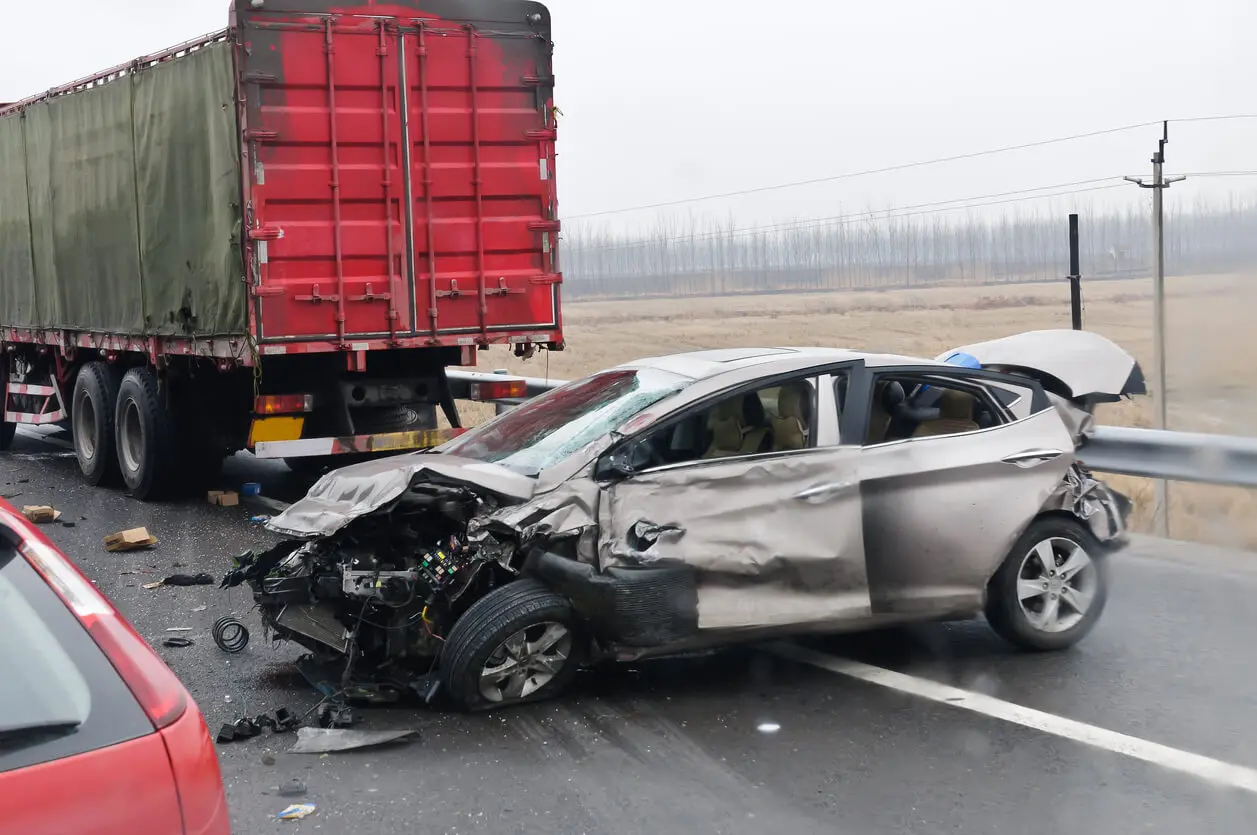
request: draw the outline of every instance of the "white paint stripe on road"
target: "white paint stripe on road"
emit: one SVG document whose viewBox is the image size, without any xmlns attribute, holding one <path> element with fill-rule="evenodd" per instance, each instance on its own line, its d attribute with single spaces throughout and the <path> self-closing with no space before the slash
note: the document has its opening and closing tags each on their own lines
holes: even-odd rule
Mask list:
<svg viewBox="0 0 1257 835">
<path fill-rule="evenodd" d="M 1257 793 L 1257 770 L 1188 752 L 1012 703 L 997 698 L 851 660 L 831 656 L 791 644 L 775 643 L 766 646 L 768 652 L 783 658 L 950 706 L 971 711 L 1194 776 L 1214 784 Z"/>
<path fill-rule="evenodd" d="M 19 425 L 16 430 L 21 435 L 30 439 L 73 451 L 74 448 L 72 443 L 58 438 L 50 437 L 31 428 L 25 425 Z"/>
</svg>

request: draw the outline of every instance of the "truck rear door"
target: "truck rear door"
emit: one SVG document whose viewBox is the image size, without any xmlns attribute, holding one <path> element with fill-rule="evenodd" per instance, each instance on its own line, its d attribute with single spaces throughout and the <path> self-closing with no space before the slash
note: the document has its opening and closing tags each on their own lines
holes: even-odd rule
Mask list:
<svg viewBox="0 0 1257 835">
<path fill-rule="evenodd" d="M 560 341 L 557 203 L 554 176 L 554 123 L 548 11 L 540 4 L 510 0 L 397 0 L 393 2 L 312 0 L 236 0 L 243 141 L 248 161 L 244 181 L 250 278 L 258 332 L 261 341 L 327 341 L 346 348 L 348 340 L 381 339 L 393 345 L 457 345 Z"/>
</svg>

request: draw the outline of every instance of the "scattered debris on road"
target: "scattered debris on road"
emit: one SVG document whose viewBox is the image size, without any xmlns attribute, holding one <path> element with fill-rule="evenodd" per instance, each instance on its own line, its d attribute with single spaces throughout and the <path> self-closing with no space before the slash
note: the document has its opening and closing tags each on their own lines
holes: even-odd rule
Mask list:
<svg viewBox="0 0 1257 835">
<path fill-rule="evenodd" d="M 165 585 L 163 581 L 157 581 L 155 582 L 147 583 L 142 585 L 142 588 L 149 590 L 154 590 Z"/>
<path fill-rule="evenodd" d="M 21 511 L 23 516 L 29 521 L 33 523 L 39 524 L 58 521 L 61 516 L 61 512 L 50 506 L 24 506 Z"/>
<path fill-rule="evenodd" d="M 198 613 L 202 612 L 207 611 L 208 607 L 207 605 L 202 605 L 189 610 L 193 613 Z"/>
<path fill-rule="evenodd" d="M 249 482 L 242 485 L 240 493 L 247 497 L 255 497 L 261 495 L 261 484 L 253 482 Z"/>
<path fill-rule="evenodd" d="M 207 585 L 211 585 L 215 582 L 209 574 L 202 573 L 197 575 L 179 574 L 171 575 L 162 581 L 164 585 L 170 586 L 183 587 Z"/>
<path fill-rule="evenodd" d="M 207 502 L 212 505 L 223 507 L 233 507 L 239 505 L 239 494 L 234 491 L 211 490 L 207 494 Z"/>
<path fill-rule="evenodd" d="M 276 817 L 281 820 L 298 820 L 306 817 L 312 814 L 317 810 L 315 804 L 294 804 L 281 811 Z"/>
<path fill-rule="evenodd" d="M 298 741 L 289 752 L 296 754 L 320 754 L 358 749 L 382 745 L 406 739 L 415 735 L 419 732 L 412 729 L 396 731 L 370 731 L 303 727 L 298 730 Z"/>
<path fill-rule="evenodd" d="M 172 627 L 165 630 L 168 632 L 187 632 L 192 631 L 192 627 Z"/>
<path fill-rule="evenodd" d="M 124 552 L 148 548 L 157 544 L 158 540 L 149 533 L 146 528 L 140 527 L 119 532 L 105 537 L 104 542 L 106 550 L 110 552 Z"/>
<path fill-rule="evenodd" d="M 303 782 L 294 778 L 283 785 L 278 787 L 278 795 L 282 797 L 300 797 L 307 794 L 307 788 Z"/>
<path fill-rule="evenodd" d="M 345 705 L 337 705 L 329 703 L 322 703 L 317 712 L 317 723 L 322 728 L 348 728 L 358 723 L 360 716 L 353 708 Z"/>
<path fill-rule="evenodd" d="M 170 648 L 185 648 L 193 646 L 194 642 L 190 639 L 181 637 L 168 637 L 163 640 L 163 646 Z"/>
<path fill-rule="evenodd" d="M 249 629 L 238 619 L 232 616 L 225 616 L 216 621 L 212 629 L 212 637 L 216 644 L 221 650 L 230 654 L 235 654 L 241 652 L 247 647 L 250 637 Z"/>
</svg>

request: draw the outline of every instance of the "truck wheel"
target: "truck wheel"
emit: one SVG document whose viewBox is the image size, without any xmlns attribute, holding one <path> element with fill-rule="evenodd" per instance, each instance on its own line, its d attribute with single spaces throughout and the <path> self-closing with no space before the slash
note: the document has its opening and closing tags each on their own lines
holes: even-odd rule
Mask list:
<svg viewBox="0 0 1257 835">
<path fill-rule="evenodd" d="M 92 486 L 100 485 L 116 473 L 117 450 L 114 430 L 120 379 L 115 369 L 100 361 L 84 365 L 77 376 L 72 398 L 71 420 L 74 448 L 84 480 Z"/>
<path fill-rule="evenodd" d="M 121 383 L 115 417 L 118 461 L 126 486 L 135 497 L 145 501 L 158 498 L 169 489 L 172 474 L 176 465 L 176 428 L 173 416 L 160 397 L 156 375 L 152 369 L 146 367 L 129 370 Z"/>
<path fill-rule="evenodd" d="M 539 581 L 524 578 L 495 589 L 471 606 L 456 622 L 443 647 L 439 663 L 442 685 L 455 704 L 467 710 L 483 710 L 548 699 L 558 694 L 571 682 L 587 650 L 580 625 L 568 600 Z"/>
</svg>

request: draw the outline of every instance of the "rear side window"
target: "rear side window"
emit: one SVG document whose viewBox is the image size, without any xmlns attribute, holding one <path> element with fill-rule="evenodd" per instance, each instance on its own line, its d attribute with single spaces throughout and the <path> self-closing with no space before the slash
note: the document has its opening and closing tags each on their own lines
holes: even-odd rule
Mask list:
<svg viewBox="0 0 1257 835">
<path fill-rule="evenodd" d="M 0 761 L 0 773 L 92 751 L 152 733 L 153 727 L 132 695 L 80 622 L 4 537 L 9 532 L 0 528 L 0 653 Z"/>
</svg>

